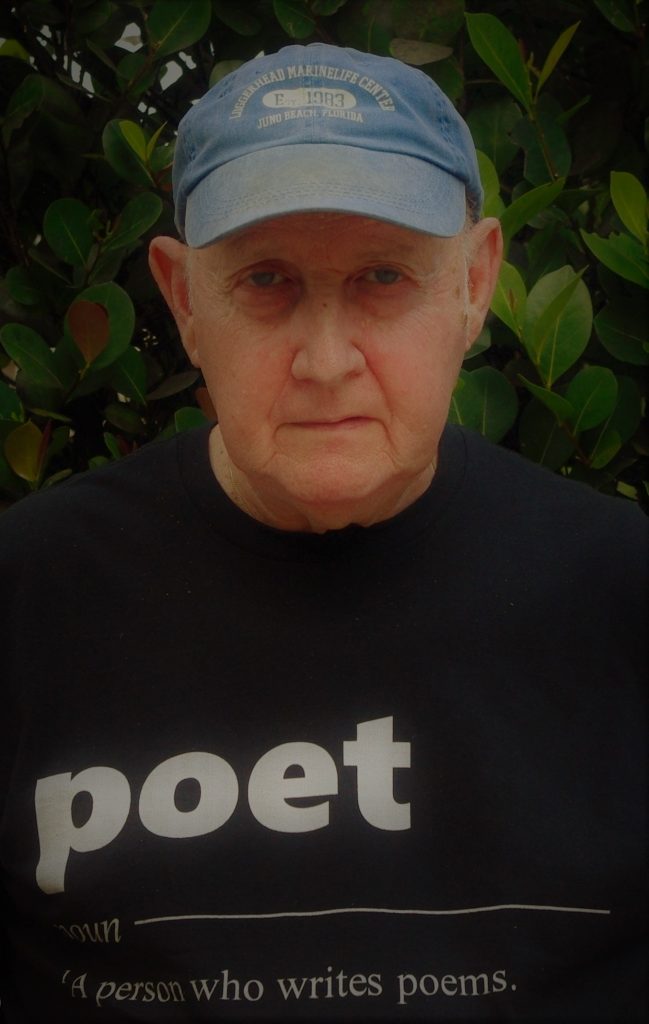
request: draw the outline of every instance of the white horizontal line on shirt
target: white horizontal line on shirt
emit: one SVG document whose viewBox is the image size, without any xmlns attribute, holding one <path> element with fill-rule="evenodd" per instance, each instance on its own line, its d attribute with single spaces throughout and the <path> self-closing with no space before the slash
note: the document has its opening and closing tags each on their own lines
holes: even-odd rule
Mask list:
<svg viewBox="0 0 649 1024">
<path fill-rule="evenodd" d="M 512 903 L 508 904 L 452 909 L 430 909 L 367 907 L 350 907 L 334 908 L 306 911 L 286 911 L 270 913 L 220 914 L 196 914 L 165 916 L 136 920 L 134 925 L 141 925 L 185 921 L 210 920 L 254 920 L 329 916 L 345 914 L 379 914 L 417 916 L 456 916 L 509 910 L 542 911 L 558 913 L 609 915 L 612 911 L 605 909 Z"/>
</svg>

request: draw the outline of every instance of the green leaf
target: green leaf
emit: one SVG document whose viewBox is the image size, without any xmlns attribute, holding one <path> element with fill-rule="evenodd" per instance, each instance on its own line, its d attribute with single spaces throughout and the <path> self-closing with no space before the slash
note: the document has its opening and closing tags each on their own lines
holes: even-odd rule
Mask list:
<svg viewBox="0 0 649 1024">
<path fill-rule="evenodd" d="M 607 238 L 581 230 L 581 237 L 593 254 L 606 267 L 625 279 L 649 289 L 649 260 L 645 254 L 641 244 L 634 238 L 627 235 L 613 234 Z"/>
<path fill-rule="evenodd" d="M 147 18 L 147 29 L 150 42 L 157 58 L 169 55 L 192 45 L 204 36 L 209 26 L 211 18 L 211 7 L 210 0 L 191 0 L 191 4 L 185 0 L 156 0 Z"/>
<path fill-rule="evenodd" d="M 420 66 L 444 60 L 453 54 L 452 48 L 435 43 L 414 39 L 403 39 L 398 37 L 391 40 L 390 47 L 391 55 L 404 63 L 414 66 Z"/>
<path fill-rule="evenodd" d="M 575 450 L 574 443 L 559 425 L 553 413 L 539 401 L 532 399 L 523 411 L 518 428 L 520 450 L 528 458 L 539 464 L 556 471 L 567 463 Z"/>
<path fill-rule="evenodd" d="M 48 488 L 65 479 L 72 475 L 73 470 L 70 468 L 66 468 L 55 473 L 48 477 L 43 481 L 42 488 Z"/>
<path fill-rule="evenodd" d="M 615 27 L 621 31 L 626 32 L 635 32 L 635 23 L 631 6 L 632 0 L 629 2 L 617 0 L 594 0 L 596 6 L 607 20 Z"/>
<path fill-rule="evenodd" d="M 2 440 L 0 437 L 0 512 L 10 504 L 4 499 L 17 500 L 23 496 L 25 491 L 24 484 L 13 474 L 3 453 L 3 447 Z"/>
<path fill-rule="evenodd" d="M 459 379 L 460 387 L 454 392 L 449 413 L 449 420 L 480 431 L 480 433 L 494 441 L 500 441 L 514 423 L 518 410 L 518 403 L 514 389 L 502 373 L 489 365 L 473 371 L 461 370 Z"/>
<path fill-rule="evenodd" d="M 30 420 L 10 432 L 4 440 L 4 453 L 11 470 L 20 478 L 31 484 L 36 484 L 40 476 L 43 454 L 42 449 L 43 435 L 40 429 Z"/>
<path fill-rule="evenodd" d="M 519 107 L 509 96 L 505 95 L 498 99 L 477 105 L 469 111 L 466 118 L 477 149 L 486 154 L 493 163 L 497 171 L 501 173 L 509 166 L 520 148 L 518 144 L 513 141 L 512 132 L 522 115 Z"/>
<path fill-rule="evenodd" d="M 216 16 L 221 22 L 238 34 L 244 36 L 254 36 L 262 30 L 262 22 L 250 11 L 245 9 L 239 0 L 213 0 L 213 9 Z"/>
<path fill-rule="evenodd" d="M 56 455 L 60 454 L 68 443 L 69 443 L 71 432 L 68 426 L 62 426 L 53 430 L 43 458 L 43 469 L 45 469 Z"/>
<path fill-rule="evenodd" d="M 7 287 L 12 298 L 20 304 L 30 306 L 39 304 L 43 297 L 41 291 L 34 282 L 27 269 L 21 266 L 16 266 L 9 269 L 5 279 Z"/>
<path fill-rule="evenodd" d="M 122 453 L 119 447 L 117 440 L 113 434 L 107 431 L 103 433 L 104 441 L 109 452 L 113 458 L 113 459 L 118 460 L 122 458 Z"/>
<path fill-rule="evenodd" d="M 518 374 L 519 378 L 529 392 L 535 396 L 555 417 L 559 425 L 572 421 L 575 415 L 575 411 L 570 401 L 553 391 L 531 382 L 522 375 Z"/>
<path fill-rule="evenodd" d="M 110 371 L 109 382 L 116 392 L 130 398 L 140 405 L 144 404 L 146 400 L 146 367 L 141 353 L 130 345 L 111 366 Z"/>
<path fill-rule="evenodd" d="M 491 216 L 500 217 L 505 208 L 500 195 L 500 184 L 497 171 L 492 162 L 485 154 L 477 149 L 477 156 L 480 176 L 484 194 L 484 198 L 482 214 L 486 217 Z"/>
<path fill-rule="evenodd" d="M 572 426 L 575 433 L 597 426 L 611 415 L 616 404 L 618 388 L 616 377 L 610 369 L 597 366 L 588 366 L 578 372 L 569 384 L 566 393 L 566 398 L 574 410 Z"/>
<path fill-rule="evenodd" d="M 26 49 L 16 39 L 6 39 L 0 47 L 0 56 L 17 58 L 30 63 L 30 56 Z"/>
<path fill-rule="evenodd" d="M 125 119 L 119 121 L 120 129 L 129 146 L 135 152 L 142 162 L 146 162 L 146 139 L 143 131 L 140 125 L 135 122 Z"/>
<path fill-rule="evenodd" d="M 32 247 L 28 253 L 29 257 L 38 268 L 43 268 L 46 272 L 49 278 L 48 284 L 50 289 L 54 284 L 60 288 L 58 281 L 62 282 L 67 289 L 71 286 L 69 274 L 60 268 L 56 259 L 51 254 L 47 253 L 36 247 Z M 52 282 L 51 278 L 57 278 L 56 282 Z"/>
<path fill-rule="evenodd" d="M 566 266 L 539 279 L 529 293 L 523 321 L 522 342 L 545 384 L 549 387 L 576 362 L 586 348 L 592 328 L 592 305 L 589 292 L 581 280 L 581 275 L 576 275 L 570 266 Z"/>
<path fill-rule="evenodd" d="M 102 48 L 102 47 L 95 42 L 92 38 L 88 37 L 85 41 L 85 44 L 88 50 L 94 55 L 113 72 L 115 72 L 116 68 L 115 64 Z"/>
<path fill-rule="evenodd" d="M 45 79 L 40 75 L 27 75 L 11 95 L 7 104 L 6 117 L 18 124 L 22 122 L 34 112 L 39 109 L 43 101 L 45 88 Z"/>
<path fill-rule="evenodd" d="M 113 5 L 107 0 L 94 0 L 96 1 L 85 6 L 85 9 L 81 10 L 77 9 L 72 16 L 72 28 L 77 39 L 83 39 L 106 23 L 113 12 Z"/>
<path fill-rule="evenodd" d="M 19 423 L 24 420 L 24 409 L 22 403 L 15 390 L 3 381 L 0 380 L 0 420 L 5 421 L 14 421 Z"/>
<path fill-rule="evenodd" d="M 341 45 L 376 54 L 389 56 L 389 42 L 395 34 L 393 22 L 393 13 L 396 0 L 367 0 L 363 4 L 355 1 L 344 8 L 336 22 L 336 27 Z M 401 35 L 410 34 L 402 30 Z"/>
<path fill-rule="evenodd" d="M 148 230 L 156 223 L 160 216 L 163 206 L 162 201 L 156 194 L 147 191 L 139 194 L 129 201 L 116 221 L 110 236 L 103 246 L 103 251 L 109 251 L 123 247 L 137 241 Z"/>
<path fill-rule="evenodd" d="M 68 91 L 57 82 L 37 74 L 31 74 L 26 76 L 9 99 L 6 111 L 6 116 L 12 127 L 18 127 L 33 111 L 40 110 L 60 121 L 78 125 L 84 125 L 84 119 L 79 108 Z"/>
<path fill-rule="evenodd" d="M 82 202 L 73 198 L 56 199 L 47 209 L 44 217 L 43 232 L 50 247 L 61 260 L 73 266 L 85 266 L 94 241 L 91 224 L 93 216 L 92 211 Z"/>
<path fill-rule="evenodd" d="M 572 155 L 566 134 L 560 122 L 561 107 L 550 95 L 545 95 L 541 99 L 534 124 L 526 118 L 520 119 L 513 131 L 513 137 L 525 150 L 524 172 L 526 180 L 535 186 L 567 176 L 572 165 Z"/>
<path fill-rule="evenodd" d="M 589 464 L 592 469 L 601 469 L 608 465 L 621 449 L 623 443 L 620 434 L 613 428 L 609 427 L 608 429 L 602 431 L 595 446 L 589 454 Z"/>
<path fill-rule="evenodd" d="M 581 435 L 581 443 L 588 454 L 590 465 L 598 470 L 610 462 L 621 446 L 633 438 L 641 421 L 642 415 L 642 398 L 634 380 L 620 375 L 617 379 L 618 393 L 616 405 L 610 417 L 598 427 Z"/>
<path fill-rule="evenodd" d="M 77 301 L 82 300 L 103 306 L 107 310 L 110 328 L 107 345 L 94 361 L 92 365 L 93 370 L 99 370 L 112 364 L 128 347 L 133 333 L 135 322 L 135 314 L 132 302 L 128 295 L 120 286 L 113 282 L 108 282 L 91 286 L 80 294 Z"/>
<path fill-rule="evenodd" d="M 209 78 L 209 86 L 210 88 L 227 75 L 236 70 L 244 63 L 240 60 L 223 60 L 216 63 L 213 68 Z"/>
<path fill-rule="evenodd" d="M 628 172 L 612 171 L 610 177 L 610 183 L 611 197 L 618 216 L 629 232 L 633 235 L 645 246 L 647 242 L 647 193 L 638 178 Z"/>
<path fill-rule="evenodd" d="M 77 385 L 84 370 L 84 361 L 79 349 L 68 332 L 64 330 L 63 335 L 58 342 L 52 356 L 54 369 L 62 385 L 62 391 L 67 395 L 71 393 L 73 388 Z M 32 410 L 35 407 L 32 402 Z"/>
<path fill-rule="evenodd" d="M 180 432 L 198 427 L 204 426 L 209 422 L 201 410 L 195 407 L 187 406 L 176 411 L 174 418 L 174 425 L 176 432 Z"/>
<path fill-rule="evenodd" d="M 177 394 L 185 390 L 193 385 L 199 377 L 199 373 L 194 370 L 190 370 L 175 374 L 166 379 L 146 396 L 147 400 L 157 400 L 169 397 Z"/>
<path fill-rule="evenodd" d="M 29 411 L 35 415 L 67 424 L 71 424 L 73 422 L 71 418 L 62 414 L 49 409 L 40 408 L 31 406 Z"/>
<path fill-rule="evenodd" d="M 546 183 L 530 190 L 513 201 L 504 211 L 501 217 L 501 225 L 506 246 L 516 233 L 541 211 L 551 205 L 563 189 L 566 180 L 562 178 L 557 181 Z"/>
<path fill-rule="evenodd" d="M 128 142 L 122 128 L 122 122 L 118 120 L 112 120 L 107 123 L 102 134 L 102 142 L 105 156 L 108 162 L 120 177 L 129 182 L 137 185 L 149 187 L 154 183 L 152 177 L 142 159 Z"/>
<path fill-rule="evenodd" d="M 145 155 L 147 162 L 148 162 L 156 147 L 159 137 L 166 126 L 166 122 L 158 127 L 146 144 L 145 151 Z"/>
<path fill-rule="evenodd" d="M 28 2 L 21 5 L 21 15 L 36 28 L 40 29 L 44 25 L 50 25 L 60 23 L 65 21 L 65 16 L 54 4 L 46 2 L 46 0 L 32 0 L 32 2 Z"/>
<path fill-rule="evenodd" d="M 154 174 L 159 176 L 163 170 L 170 168 L 173 162 L 175 147 L 175 140 L 164 144 L 157 147 L 150 157 L 150 166 L 151 170 Z M 158 186 L 164 188 L 164 183 Z"/>
<path fill-rule="evenodd" d="M 542 68 L 539 77 L 536 90 L 537 97 L 541 89 L 553 71 L 570 42 L 575 32 L 581 23 L 577 22 L 562 32 L 551 48 Z"/>
<path fill-rule="evenodd" d="M 590 103 L 592 98 L 588 93 L 587 95 L 583 96 L 573 105 L 559 115 L 558 120 L 561 125 L 567 124 L 574 117 L 577 112 Z"/>
<path fill-rule="evenodd" d="M 108 404 L 104 410 L 104 416 L 109 423 L 120 431 L 130 434 L 140 434 L 144 427 L 144 423 L 140 415 L 127 404 L 120 402 L 114 402 Z"/>
<path fill-rule="evenodd" d="M 157 148 L 151 159 L 151 168 L 155 175 L 157 187 L 162 191 L 166 193 L 171 193 L 172 189 L 172 171 L 174 144 L 174 143 Z M 170 159 L 168 154 L 171 153 Z"/>
<path fill-rule="evenodd" d="M 567 228 L 563 228 L 559 219 L 549 214 L 544 226 L 534 230 L 525 242 L 526 258 L 526 273 L 529 280 L 533 282 L 549 272 L 559 269 L 567 263 L 574 251 L 574 235 Z"/>
<path fill-rule="evenodd" d="M 574 376 L 568 385 L 566 392 L 566 398 L 570 403 L 574 411 L 571 423 L 575 435 L 598 425 L 609 418 L 613 411 L 617 400 L 617 381 L 613 372 L 605 367 L 585 367 Z"/>
<path fill-rule="evenodd" d="M 532 108 L 532 99 L 529 75 L 515 38 L 498 18 L 490 14 L 467 14 L 466 19 L 470 40 L 477 53 L 497 77 L 529 113 Z"/>
<path fill-rule="evenodd" d="M 347 3 L 347 0 L 313 0 L 311 6 L 312 12 L 316 15 L 330 16 L 336 12 Z"/>
<path fill-rule="evenodd" d="M 58 409 L 62 405 L 64 394 L 62 388 L 49 387 L 34 383 L 32 379 L 21 369 L 16 376 L 15 381 L 17 391 L 27 412 L 37 415 L 41 415 L 40 410 Z"/>
<path fill-rule="evenodd" d="M 278 22 L 284 30 L 290 37 L 299 39 L 308 37 L 314 33 L 316 28 L 316 23 L 301 0 L 273 0 L 273 9 Z"/>
<path fill-rule="evenodd" d="M 622 480 L 618 480 L 615 486 L 615 489 L 618 495 L 622 495 L 623 498 L 629 498 L 633 502 L 638 502 L 638 487 L 634 487 L 633 483 L 626 483 Z M 645 492 L 649 496 L 649 480 L 642 480 Z"/>
<path fill-rule="evenodd" d="M 152 87 L 160 72 L 159 66 L 151 66 L 151 56 L 141 50 L 133 53 L 129 53 L 121 59 L 116 69 L 117 84 L 121 92 L 127 92 L 133 97 L 137 97 Z"/>
<path fill-rule="evenodd" d="M 526 287 L 517 268 L 504 260 L 501 266 L 499 276 L 492 300 L 491 307 L 492 312 L 497 316 L 520 338 L 522 333 L 522 325 L 527 297 Z"/>
<path fill-rule="evenodd" d="M 425 39 L 444 44 L 451 44 L 464 25 L 465 0 L 395 0 L 391 0 L 383 5 L 391 12 L 394 29 L 393 35 L 411 39 Z M 367 11 L 368 4 L 363 7 Z"/>
<path fill-rule="evenodd" d="M 61 390 L 62 384 L 55 370 L 53 354 L 41 336 L 31 328 L 15 323 L 5 325 L 0 331 L 0 342 L 8 355 L 25 374 L 31 384 L 39 386 Z"/>
<path fill-rule="evenodd" d="M 464 91 L 464 76 L 458 62 L 453 56 L 430 65 L 427 72 L 431 78 L 454 104 L 458 102 Z"/>
<path fill-rule="evenodd" d="M 599 339 L 606 350 L 615 358 L 632 365 L 643 366 L 649 365 L 649 353 L 643 348 L 647 335 L 647 303 L 637 298 L 629 298 L 625 296 L 612 299 L 595 317 L 594 326 Z"/>
</svg>

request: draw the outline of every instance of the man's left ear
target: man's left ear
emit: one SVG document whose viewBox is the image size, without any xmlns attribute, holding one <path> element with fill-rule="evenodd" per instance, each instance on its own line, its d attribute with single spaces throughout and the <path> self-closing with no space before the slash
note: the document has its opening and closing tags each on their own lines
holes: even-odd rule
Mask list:
<svg viewBox="0 0 649 1024">
<path fill-rule="evenodd" d="M 468 281 L 467 326 L 466 346 L 467 351 L 481 332 L 497 282 L 502 259 L 503 242 L 500 224 L 496 218 L 490 217 L 481 220 L 468 229 L 465 240 Z"/>
<path fill-rule="evenodd" d="M 189 291 L 187 270 L 188 248 L 184 243 L 167 236 L 157 236 L 151 240 L 149 251 L 149 265 L 153 276 L 176 321 L 183 345 L 193 365 L 198 366 L 198 356 L 194 340 L 193 319 Z"/>
</svg>

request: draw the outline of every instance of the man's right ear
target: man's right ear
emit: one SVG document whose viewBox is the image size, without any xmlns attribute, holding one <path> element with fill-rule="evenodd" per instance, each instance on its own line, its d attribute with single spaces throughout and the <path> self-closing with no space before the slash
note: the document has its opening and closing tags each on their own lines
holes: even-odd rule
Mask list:
<svg viewBox="0 0 649 1024">
<path fill-rule="evenodd" d="M 189 249 L 185 244 L 169 236 L 158 236 L 151 240 L 149 251 L 149 265 L 154 278 L 176 322 L 184 348 L 193 365 L 198 366 L 198 356 L 195 344 L 193 318 L 189 294 L 187 267 Z"/>
</svg>

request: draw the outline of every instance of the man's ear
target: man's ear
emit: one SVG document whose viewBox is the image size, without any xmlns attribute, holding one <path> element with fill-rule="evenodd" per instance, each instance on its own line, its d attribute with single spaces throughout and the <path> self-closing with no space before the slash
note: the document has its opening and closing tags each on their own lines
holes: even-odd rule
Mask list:
<svg viewBox="0 0 649 1024">
<path fill-rule="evenodd" d="M 151 241 L 149 249 L 149 265 L 154 278 L 176 322 L 184 348 L 193 365 L 198 366 L 198 356 L 195 343 L 193 318 L 189 293 L 187 266 L 189 249 L 185 244 L 171 237 L 165 236 L 158 236 Z"/>
<path fill-rule="evenodd" d="M 490 217 L 481 220 L 469 229 L 465 240 L 468 278 L 467 334 L 466 345 L 467 351 L 481 332 L 497 282 L 502 259 L 503 242 L 500 224 L 496 218 Z"/>
</svg>

